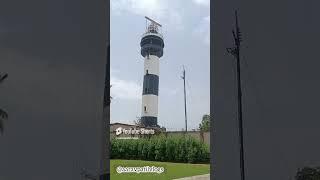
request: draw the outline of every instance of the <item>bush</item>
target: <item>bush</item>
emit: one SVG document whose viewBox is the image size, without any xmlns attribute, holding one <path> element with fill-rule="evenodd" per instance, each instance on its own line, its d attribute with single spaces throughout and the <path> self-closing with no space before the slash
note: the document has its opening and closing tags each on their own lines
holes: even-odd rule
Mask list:
<svg viewBox="0 0 320 180">
<path fill-rule="evenodd" d="M 190 136 L 170 136 L 166 137 L 162 135 L 154 136 L 150 138 L 130 139 L 111 139 L 111 159 L 134 159 L 156 161 L 176 162 L 193 163 L 209 163 L 209 149 L 207 145 L 195 139 Z"/>
<path fill-rule="evenodd" d="M 303 168 L 298 170 L 298 171 L 295 177 L 296 180 L 319 180 L 320 178 L 320 167 L 314 167 L 316 168 L 310 167 L 305 167 Z"/>
</svg>

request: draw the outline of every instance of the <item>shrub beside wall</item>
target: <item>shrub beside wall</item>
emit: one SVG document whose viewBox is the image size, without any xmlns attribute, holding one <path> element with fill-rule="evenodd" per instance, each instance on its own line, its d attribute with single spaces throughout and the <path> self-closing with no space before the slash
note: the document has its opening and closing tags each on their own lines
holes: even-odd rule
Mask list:
<svg viewBox="0 0 320 180">
<path fill-rule="evenodd" d="M 168 136 L 169 137 L 161 136 L 154 136 L 150 138 L 130 139 L 111 139 L 111 159 L 133 159 L 140 160 L 161 161 L 172 162 L 195 163 L 209 163 L 209 147 L 205 144 L 189 136 L 172 136 L 174 137 Z"/>
</svg>

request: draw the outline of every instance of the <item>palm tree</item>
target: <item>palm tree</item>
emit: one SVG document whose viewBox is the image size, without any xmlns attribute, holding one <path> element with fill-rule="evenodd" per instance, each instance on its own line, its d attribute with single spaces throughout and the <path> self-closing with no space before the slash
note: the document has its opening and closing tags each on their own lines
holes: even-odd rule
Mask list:
<svg viewBox="0 0 320 180">
<path fill-rule="evenodd" d="M 3 119 L 4 120 L 8 118 L 8 116 L 7 112 L 6 112 L 0 108 L 0 134 L 3 134 L 4 127 L 3 123 Z M 3 74 L 5 75 L 0 75 L 0 85 L 8 76 L 8 74 Z"/>
</svg>

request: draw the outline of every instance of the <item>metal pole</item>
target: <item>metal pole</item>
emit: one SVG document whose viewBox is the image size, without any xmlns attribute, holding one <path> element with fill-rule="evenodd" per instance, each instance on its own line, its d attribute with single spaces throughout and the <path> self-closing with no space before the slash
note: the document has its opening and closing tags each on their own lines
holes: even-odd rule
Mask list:
<svg viewBox="0 0 320 180">
<path fill-rule="evenodd" d="M 237 54 L 237 76 L 238 94 L 238 111 L 239 127 L 239 131 L 240 155 L 240 160 L 241 176 L 241 180 L 245 180 L 244 163 L 244 156 L 243 139 L 243 122 L 242 115 L 242 94 L 241 81 L 240 64 L 240 54 L 239 49 L 238 49 Z"/>
<path fill-rule="evenodd" d="M 240 36 L 239 38 L 240 33 L 238 25 L 237 15 L 237 11 L 235 12 L 236 22 L 236 37 L 237 35 L 236 42 L 236 52 L 237 70 L 237 77 L 238 95 L 238 110 L 239 128 L 239 135 L 240 153 L 240 162 L 241 176 L 241 180 L 245 180 L 244 158 L 243 136 L 243 126 L 242 103 L 242 92 L 241 79 L 240 56 L 240 40 L 241 42 Z"/>
<path fill-rule="evenodd" d="M 183 66 L 183 73 L 184 87 L 184 99 L 185 113 L 185 130 L 187 133 L 187 117 L 186 102 L 186 95 L 185 80 L 185 70 Z"/>
<path fill-rule="evenodd" d="M 241 180 L 245 180 L 245 173 L 244 154 L 243 131 L 243 127 L 242 100 L 242 92 L 241 81 L 240 54 L 240 44 L 242 40 L 241 37 L 240 29 L 238 25 L 237 11 L 235 11 L 236 25 L 236 29 L 232 31 L 234 39 L 235 46 L 232 48 L 227 48 L 227 51 L 235 57 L 236 61 L 237 87 L 238 113 L 238 117 L 239 141 L 240 161 L 240 166 Z"/>
</svg>

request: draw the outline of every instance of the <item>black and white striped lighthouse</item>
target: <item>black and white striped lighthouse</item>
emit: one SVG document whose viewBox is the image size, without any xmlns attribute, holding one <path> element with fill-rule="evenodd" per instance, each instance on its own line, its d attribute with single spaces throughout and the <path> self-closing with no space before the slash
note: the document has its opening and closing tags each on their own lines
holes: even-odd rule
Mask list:
<svg viewBox="0 0 320 180">
<path fill-rule="evenodd" d="M 142 109 L 141 122 L 143 126 L 150 127 L 158 127 L 157 121 L 158 113 L 159 77 L 159 58 L 163 56 L 164 43 L 162 34 L 159 32 L 159 28 L 161 28 L 161 25 L 153 20 L 145 16 L 146 20 L 146 32 L 143 34 L 140 45 L 141 47 L 141 54 L 144 58 L 144 78 L 143 82 L 142 103 Z"/>
</svg>

